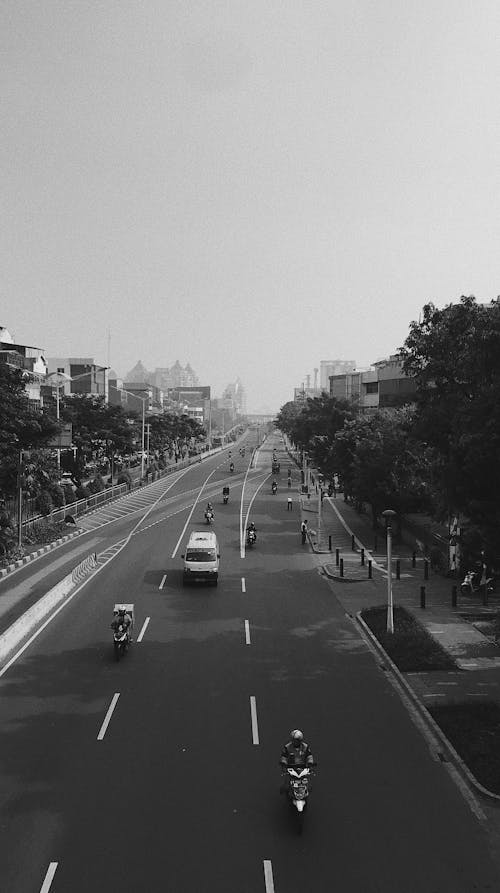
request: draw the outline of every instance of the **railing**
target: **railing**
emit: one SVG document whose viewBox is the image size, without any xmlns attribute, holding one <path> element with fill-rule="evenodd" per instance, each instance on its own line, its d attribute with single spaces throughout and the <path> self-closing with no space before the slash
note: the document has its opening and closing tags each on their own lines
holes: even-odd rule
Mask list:
<svg viewBox="0 0 500 893">
<path fill-rule="evenodd" d="M 23 530 L 29 530 L 41 522 L 50 521 L 61 521 L 69 516 L 77 517 L 105 504 L 117 498 L 171 474 L 190 465 L 198 463 L 200 459 L 214 454 L 220 451 L 224 447 L 218 447 L 199 454 L 195 457 L 189 457 L 167 468 L 147 474 L 145 479 L 138 479 L 130 483 L 114 484 L 104 490 L 55 509 L 47 515 L 43 515 L 38 512 L 22 521 Z M 17 504 L 14 499 L 11 513 L 15 517 L 17 509 Z M 34 510 L 35 499 L 28 501 Z M 5 508 L 9 510 L 8 504 L 5 502 Z"/>
</svg>

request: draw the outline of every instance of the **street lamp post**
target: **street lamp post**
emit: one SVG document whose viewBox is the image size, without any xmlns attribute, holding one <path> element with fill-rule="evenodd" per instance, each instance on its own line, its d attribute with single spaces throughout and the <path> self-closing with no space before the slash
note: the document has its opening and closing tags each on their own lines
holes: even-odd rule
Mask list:
<svg viewBox="0 0 500 893">
<path fill-rule="evenodd" d="M 387 543 L 387 628 L 387 632 L 393 634 L 394 630 L 393 605 L 392 576 L 392 530 L 391 523 L 392 519 L 396 514 L 395 510 L 388 509 L 382 512 L 382 514 L 386 521 Z"/>
</svg>

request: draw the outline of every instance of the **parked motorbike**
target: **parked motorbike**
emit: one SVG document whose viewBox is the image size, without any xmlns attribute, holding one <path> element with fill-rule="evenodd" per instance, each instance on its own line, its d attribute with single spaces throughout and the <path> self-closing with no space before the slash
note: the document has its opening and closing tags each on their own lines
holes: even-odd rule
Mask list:
<svg viewBox="0 0 500 893">
<path fill-rule="evenodd" d="M 247 533 L 247 546 L 252 549 L 256 541 L 256 534 L 254 530 L 248 530 Z"/>
<path fill-rule="evenodd" d="M 113 640 L 115 660 L 119 661 L 121 657 L 125 655 L 130 645 L 130 638 L 127 630 L 124 626 L 120 626 L 113 632 Z"/>
<path fill-rule="evenodd" d="M 304 817 L 308 801 L 309 793 L 309 779 L 311 772 L 310 767 L 296 768 L 287 767 L 287 780 L 286 795 L 291 807 L 295 811 L 298 828 L 298 834 L 302 833 Z"/>
<path fill-rule="evenodd" d="M 493 592 L 495 588 L 495 580 L 491 576 L 486 578 L 485 582 L 481 583 L 482 575 L 479 571 L 470 570 L 466 572 L 464 579 L 461 584 L 461 592 L 464 594 L 471 594 L 483 591 L 484 584 L 486 587 L 486 592 Z"/>
<path fill-rule="evenodd" d="M 205 514 L 205 518 L 208 525 L 211 525 L 214 515 L 212 511 L 206 509 Z"/>
</svg>

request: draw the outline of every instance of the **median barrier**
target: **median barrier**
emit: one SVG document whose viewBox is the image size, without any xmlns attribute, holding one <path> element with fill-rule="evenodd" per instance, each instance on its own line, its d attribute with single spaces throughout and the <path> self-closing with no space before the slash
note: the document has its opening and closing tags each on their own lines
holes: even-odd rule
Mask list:
<svg viewBox="0 0 500 893">
<path fill-rule="evenodd" d="M 77 565 L 72 572 L 65 577 L 12 624 L 0 637 L 0 661 L 4 660 L 36 627 L 40 621 L 46 617 L 97 565 L 97 557 L 94 552 Z"/>
</svg>

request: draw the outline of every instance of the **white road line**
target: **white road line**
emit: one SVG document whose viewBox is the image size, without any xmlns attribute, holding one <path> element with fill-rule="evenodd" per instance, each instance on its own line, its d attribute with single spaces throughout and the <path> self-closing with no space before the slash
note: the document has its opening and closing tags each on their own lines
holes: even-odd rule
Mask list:
<svg viewBox="0 0 500 893">
<path fill-rule="evenodd" d="M 436 682 L 436 685 L 443 686 L 455 686 L 459 684 L 456 682 Z"/>
<path fill-rule="evenodd" d="M 246 586 L 245 577 L 242 577 L 241 580 L 242 592 L 245 593 L 246 591 Z"/>
<path fill-rule="evenodd" d="M 108 709 L 106 716 L 97 737 L 97 740 L 103 740 L 104 736 L 120 694 L 116 692 L 113 696 L 110 706 Z"/>
<path fill-rule="evenodd" d="M 185 524 L 183 528 L 173 552 L 171 556 L 172 559 L 175 558 L 178 549 L 182 539 L 183 539 L 184 535 L 196 507 L 205 487 L 212 476 L 217 470 L 217 466 L 208 476 L 202 485 L 194 502 Z"/>
<path fill-rule="evenodd" d="M 160 591 L 163 587 L 165 583 L 167 576 L 168 575 L 164 574 L 159 586 Z"/>
<path fill-rule="evenodd" d="M 257 717 L 256 700 L 255 696 L 250 696 L 251 721 L 252 725 L 252 737 L 254 746 L 259 744 L 259 738 Z"/>
<path fill-rule="evenodd" d="M 248 619 L 245 619 L 244 624 L 245 622 L 245 641 L 247 645 L 251 645 L 250 636 L 250 632 L 249 623 Z"/>
<path fill-rule="evenodd" d="M 141 630 L 137 639 L 138 644 L 139 643 L 141 642 L 148 625 L 151 617 L 147 617 L 145 620 Z"/>
<path fill-rule="evenodd" d="M 39 893 L 48 893 L 57 868 L 58 866 L 58 862 L 51 862 L 48 867 L 46 875 Z"/>
<path fill-rule="evenodd" d="M 266 893 L 274 893 L 274 884 L 272 866 L 272 862 L 269 860 L 264 860 L 263 862 Z"/>
<path fill-rule="evenodd" d="M 243 487 L 242 493 L 240 515 L 240 557 L 245 559 L 245 534 L 248 524 L 248 519 L 255 499 L 265 482 L 272 476 L 269 472 L 263 480 L 253 495 L 248 506 L 244 523 L 243 522 L 243 509 L 244 489 Z"/>
</svg>

